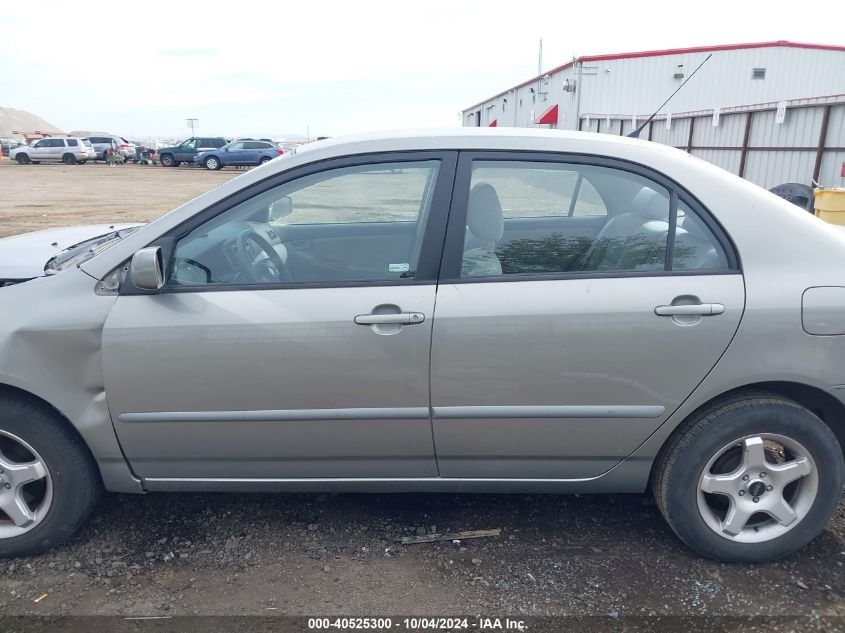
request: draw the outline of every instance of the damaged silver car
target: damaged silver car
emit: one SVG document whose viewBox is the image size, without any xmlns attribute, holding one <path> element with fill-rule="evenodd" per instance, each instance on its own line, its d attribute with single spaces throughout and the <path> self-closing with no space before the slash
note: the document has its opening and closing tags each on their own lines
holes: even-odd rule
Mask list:
<svg viewBox="0 0 845 633">
<path fill-rule="evenodd" d="M 675 149 L 623 137 L 542 130 L 455 130 L 320 141 L 233 179 L 147 225 L 91 228 L 87 235 L 37 234 L 0 240 L 0 509 L 0 555 L 32 554 L 57 545 L 82 525 L 102 489 L 128 493 L 159 491 L 517 491 L 652 494 L 670 526 L 694 551 L 721 560 L 762 561 L 799 550 L 821 532 L 837 506 L 843 483 L 845 426 L 845 235 L 762 189 Z"/>
</svg>

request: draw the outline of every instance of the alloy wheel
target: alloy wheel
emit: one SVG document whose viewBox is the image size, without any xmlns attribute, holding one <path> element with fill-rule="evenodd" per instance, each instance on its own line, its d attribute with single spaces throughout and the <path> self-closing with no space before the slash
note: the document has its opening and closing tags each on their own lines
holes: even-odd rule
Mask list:
<svg viewBox="0 0 845 633">
<path fill-rule="evenodd" d="M 8 432 L 0 431 L 0 538 L 11 538 L 22 534 L 31 530 L 41 523 L 52 505 L 53 497 L 53 488 L 51 476 L 45 462 L 33 447 L 20 438 Z"/>
<path fill-rule="evenodd" d="M 759 543 L 778 538 L 796 526 L 809 513 L 818 492 L 819 480 L 817 468 L 808 450 L 796 440 L 778 434 L 758 434 L 743 437 L 721 448 L 709 461 L 700 475 L 697 494 L 698 509 L 705 523 L 720 536 L 736 542 Z"/>
</svg>

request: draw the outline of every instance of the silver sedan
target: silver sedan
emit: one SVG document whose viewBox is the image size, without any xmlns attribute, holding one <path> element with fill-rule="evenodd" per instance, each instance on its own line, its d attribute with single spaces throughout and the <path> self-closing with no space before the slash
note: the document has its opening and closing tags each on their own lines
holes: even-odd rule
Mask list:
<svg viewBox="0 0 845 633">
<path fill-rule="evenodd" d="M 102 489 L 130 493 L 153 491 L 506 491 L 650 493 L 676 534 L 697 552 L 721 560 L 760 561 L 787 555 L 813 540 L 835 510 L 842 490 L 845 422 L 845 235 L 751 183 L 670 147 L 612 136 L 539 130 L 455 130 L 324 140 L 244 174 L 143 227 L 96 228 L 55 253 L 24 246 L 38 234 L 1 241 L 0 280 L 0 555 L 30 554 L 55 546 L 82 525 Z"/>
</svg>

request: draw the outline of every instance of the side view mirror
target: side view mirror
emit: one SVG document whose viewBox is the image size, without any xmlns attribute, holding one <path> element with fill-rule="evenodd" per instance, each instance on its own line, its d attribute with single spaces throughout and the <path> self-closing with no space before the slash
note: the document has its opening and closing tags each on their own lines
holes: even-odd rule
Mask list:
<svg viewBox="0 0 845 633">
<path fill-rule="evenodd" d="M 133 284 L 140 289 L 157 291 L 164 285 L 164 270 L 162 252 L 160 247 L 148 247 L 139 250 L 133 256 L 131 260 L 129 274 Z"/>
<path fill-rule="evenodd" d="M 272 222 L 273 221 L 279 220 L 290 215 L 293 211 L 293 204 L 292 199 L 288 196 L 284 196 L 270 204 L 269 208 L 268 221 Z"/>
</svg>

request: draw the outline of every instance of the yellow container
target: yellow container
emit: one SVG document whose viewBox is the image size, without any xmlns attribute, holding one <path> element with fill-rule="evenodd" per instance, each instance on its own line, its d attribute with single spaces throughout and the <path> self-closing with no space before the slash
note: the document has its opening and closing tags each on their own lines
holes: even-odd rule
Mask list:
<svg viewBox="0 0 845 633">
<path fill-rule="evenodd" d="M 815 198 L 814 209 L 815 207 L 815 215 L 826 222 L 839 225 L 845 225 L 845 189 L 841 188 L 818 188 L 814 190 Z"/>
</svg>

